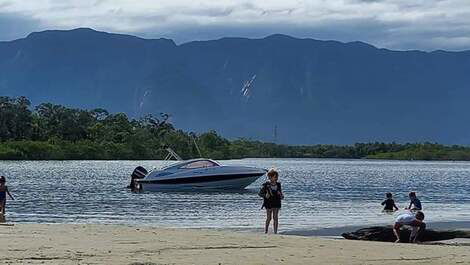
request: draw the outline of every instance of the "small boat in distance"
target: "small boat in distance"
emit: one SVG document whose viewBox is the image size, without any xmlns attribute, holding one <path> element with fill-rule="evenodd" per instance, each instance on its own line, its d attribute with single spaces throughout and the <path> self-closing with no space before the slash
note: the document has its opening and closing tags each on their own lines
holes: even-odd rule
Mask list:
<svg viewBox="0 0 470 265">
<path fill-rule="evenodd" d="M 177 162 L 160 170 L 155 170 L 148 173 L 141 167 L 136 168 L 140 172 L 144 172 L 141 176 L 136 178 L 131 181 L 131 186 L 133 182 L 145 191 L 183 190 L 216 189 L 243 189 L 265 174 L 268 170 L 254 167 L 236 166 L 227 166 L 221 165 L 217 162 L 209 159 L 200 158 L 191 160 Z"/>
</svg>

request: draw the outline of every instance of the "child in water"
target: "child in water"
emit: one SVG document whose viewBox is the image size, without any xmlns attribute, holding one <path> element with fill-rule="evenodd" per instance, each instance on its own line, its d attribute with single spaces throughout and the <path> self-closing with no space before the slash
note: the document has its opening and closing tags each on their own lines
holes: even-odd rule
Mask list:
<svg viewBox="0 0 470 265">
<path fill-rule="evenodd" d="M 422 210 L 422 206 L 420 201 L 417 197 L 415 192 L 410 192 L 409 194 L 410 202 L 409 206 L 406 209 L 413 211 L 418 211 Z M 412 207 L 413 205 L 413 209 Z"/>
<path fill-rule="evenodd" d="M 392 193 L 388 192 L 387 194 L 386 192 L 386 200 L 385 200 L 380 204 L 384 206 L 384 211 L 397 211 L 398 209 L 398 208 L 395 203 L 395 202 L 392 197 Z"/>
<path fill-rule="evenodd" d="M 267 217 L 265 224 L 265 233 L 268 233 L 269 226 L 272 218 L 273 220 L 273 225 L 274 233 L 277 234 L 278 228 L 278 219 L 279 211 L 281 207 L 281 200 L 285 198 L 282 192 L 281 184 L 278 180 L 279 175 L 277 171 L 273 169 L 270 169 L 267 174 L 269 178 L 269 181 L 265 182 L 259 192 L 259 196 L 263 198 L 263 204 L 262 208 L 266 208 Z"/>
<path fill-rule="evenodd" d="M 0 176 L 0 215 L 4 215 L 5 214 L 6 200 L 7 199 L 6 197 L 7 193 L 9 197 L 13 200 L 14 200 L 8 189 L 8 188 L 5 183 L 6 183 L 6 179 L 4 176 Z"/>
</svg>

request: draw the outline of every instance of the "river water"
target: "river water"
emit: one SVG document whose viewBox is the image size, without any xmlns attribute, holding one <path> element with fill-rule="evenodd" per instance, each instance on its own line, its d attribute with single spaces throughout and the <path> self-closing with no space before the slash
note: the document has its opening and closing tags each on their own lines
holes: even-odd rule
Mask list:
<svg viewBox="0 0 470 265">
<path fill-rule="evenodd" d="M 262 203 L 257 194 L 259 187 L 265 179 L 261 178 L 244 191 L 232 192 L 153 192 L 133 193 L 125 188 L 129 181 L 129 175 L 136 166 L 142 165 L 148 169 L 157 168 L 168 165 L 168 161 L 0 161 L 0 174 L 7 176 L 7 184 L 17 200 L 8 202 L 7 220 L 11 222 L 28 223 L 92 223 L 146 225 L 167 227 L 222 228 L 241 230 L 260 230 L 266 214 L 260 208 Z M 392 223 L 395 216 L 405 210 L 392 214 L 382 213 L 380 204 L 387 192 L 392 192 L 399 207 L 404 208 L 408 203 L 407 193 L 415 190 L 422 202 L 427 222 L 454 222 L 470 220 L 470 162 L 385 161 L 377 160 L 286 159 L 246 159 L 239 160 L 219 161 L 223 164 L 256 166 L 266 168 L 276 167 L 279 171 L 285 197 L 280 215 L 280 229 L 284 231 L 304 230 Z"/>
</svg>

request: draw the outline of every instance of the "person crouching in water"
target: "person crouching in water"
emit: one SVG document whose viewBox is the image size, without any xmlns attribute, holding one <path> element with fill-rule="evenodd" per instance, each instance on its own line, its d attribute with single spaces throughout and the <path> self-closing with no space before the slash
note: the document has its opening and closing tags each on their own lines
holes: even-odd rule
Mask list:
<svg viewBox="0 0 470 265">
<path fill-rule="evenodd" d="M 386 192 L 386 200 L 385 200 L 380 204 L 384 206 L 384 207 L 383 211 L 390 212 L 390 211 L 394 211 L 398 210 L 398 207 L 396 205 L 394 199 L 393 201 L 393 197 L 392 193 L 388 192 L 387 194 Z"/>
<path fill-rule="evenodd" d="M 418 211 L 415 215 L 411 213 L 407 213 L 399 215 L 396 219 L 394 226 L 393 231 L 397 239 L 395 243 L 401 242 L 400 237 L 400 228 L 403 226 L 410 226 L 412 229 L 409 240 L 410 243 L 417 243 L 419 237 L 424 231 L 427 225 L 423 221 L 425 216 L 423 212 Z"/>
<path fill-rule="evenodd" d="M 418 211 L 422 210 L 422 206 L 421 202 L 417 197 L 416 193 L 414 192 L 410 192 L 409 194 L 410 202 L 409 206 L 405 209 L 412 211 Z"/>
<path fill-rule="evenodd" d="M 274 233 L 277 234 L 278 228 L 278 219 L 279 211 L 281 207 L 281 201 L 284 197 L 281 186 L 281 182 L 278 182 L 279 175 L 277 171 L 273 169 L 270 169 L 267 174 L 269 181 L 265 182 L 259 192 L 259 196 L 263 198 L 263 204 L 262 208 L 266 208 L 267 217 L 265 224 L 265 233 L 268 233 L 269 226 L 272 218 L 273 220 L 273 225 Z"/>
</svg>

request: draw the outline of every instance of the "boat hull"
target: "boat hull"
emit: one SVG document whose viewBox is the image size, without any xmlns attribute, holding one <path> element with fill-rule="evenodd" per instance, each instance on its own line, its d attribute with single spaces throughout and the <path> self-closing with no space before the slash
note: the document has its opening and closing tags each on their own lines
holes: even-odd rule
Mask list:
<svg viewBox="0 0 470 265">
<path fill-rule="evenodd" d="M 218 190 L 235 190 L 244 189 L 264 174 L 237 174 L 235 175 L 218 175 L 194 177 L 173 179 L 165 179 L 143 180 L 139 181 L 144 191 L 180 190 L 209 190 L 213 189 Z"/>
</svg>

